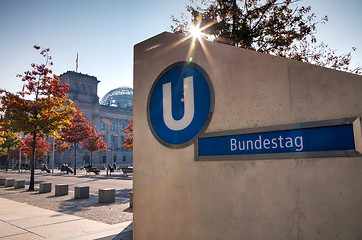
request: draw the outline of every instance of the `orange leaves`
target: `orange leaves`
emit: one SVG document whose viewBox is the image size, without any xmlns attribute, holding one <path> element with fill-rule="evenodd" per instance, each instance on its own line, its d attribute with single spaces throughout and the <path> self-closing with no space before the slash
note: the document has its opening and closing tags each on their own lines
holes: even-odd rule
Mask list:
<svg viewBox="0 0 362 240">
<path fill-rule="evenodd" d="M 77 112 L 71 117 L 73 117 L 69 125 L 62 128 L 59 133 L 61 137 L 61 140 L 66 142 L 73 143 L 79 143 L 83 141 L 83 140 L 87 138 L 91 130 L 90 129 L 89 124 L 85 117 L 83 115 L 78 108 Z"/>
<path fill-rule="evenodd" d="M 63 153 L 64 152 L 70 148 L 70 144 L 62 141 L 60 139 L 56 139 L 55 142 L 54 146 L 55 150 L 55 152 Z"/>
<path fill-rule="evenodd" d="M 92 122 L 89 131 L 90 129 L 88 136 L 81 145 L 92 153 L 94 152 L 101 151 L 106 151 L 107 146 L 103 139 L 103 133 L 98 132 L 95 128 L 94 122 Z"/>
<path fill-rule="evenodd" d="M 60 140 L 65 142 L 72 143 L 76 146 L 79 143 L 91 152 L 91 157 L 93 154 L 93 152 L 100 151 L 106 151 L 106 144 L 103 140 L 103 134 L 98 132 L 95 128 L 94 122 L 92 122 L 90 127 L 88 122 L 78 108 L 78 111 L 73 115 L 73 119 L 70 121 L 70 125 L 62 128 L 59 133 L 60 137 Z"/>
<path fill-rule="evenodd" d="M 0 148 L 5 149 L 13 149 L 17 148 L 20 142 L 20 138 L 19 134 L 10 131 L 4 130 L 2 127 L 1 132 L 1 139 Z"/>
<path fill-rule="evenodd" d="M 48 152 L 50 151 L 51 147 L 47 141 L 45 142 L 41 137 L 37 137 L 36 139 L 35 158 L 36 160 L 40 160 L 45 157 Z M 33 136 L 31 135 L 29 135 L 25 138 L 24 138 L 20 144 L 20 146 L 22 149 L 22 153 L 28 155 L 32 160 L 33 156 L 32 154 L 33 150 Z"/>
<path fill-rule="evenodd" d="M 130 122 L 129 126 L 126 127 L 123 132 L 124 133 L 128 134 L 128 137 L 125 138 L 123 143 L 122 146 L 125 147 L 125 150 L 133 150 L 133 115 L 129 121 Z"/>
</svg>

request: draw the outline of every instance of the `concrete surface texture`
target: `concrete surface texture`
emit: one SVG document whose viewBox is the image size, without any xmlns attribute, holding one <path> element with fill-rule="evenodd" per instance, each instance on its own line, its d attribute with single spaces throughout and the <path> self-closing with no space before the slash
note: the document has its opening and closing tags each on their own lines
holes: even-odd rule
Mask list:
<svg viewBox="0 0 362 240">
<path fill-rule="evenodd" d="M 66 184 L 56 184 L 55 187 L 55 196 L 60 196 L 69 194 L 68 193 L 68 185 Z"/>
<path fill-rule="evenodd" d="M 107 188 L 103 189 L 99 189 L 99 202 L 102 203 L 110 203 L 115 201 L 115 189 L 110 188 Z"/>
<path fill-rule="evenodd" d="M 5 178 L 5 187 L 10 187 L 14 186 L 15 180 L 16 179 L 10 178 L 12 179 L 7 178 L 6 180 Z"/>
<path fill-rule="evenodd" d="M 360 116 L 362 115 L 362 77 L 343 72 L 328 69 L 221 44 L 203 41 L 192 46 L 192 39 L 187 40 L 169 33 L 163 33 L 136 45 L 134 51 L 134 239 L 333 239 L 362 239 L 362 192 L 359 187 L 362 180 L 362 157 L 257 160 L 194 162 L 194 145 L 179 149 L 171 149 L 160 144 L 151 133 L 147 120 L 147 101 L 152 86 L 158 75 L 172 63 L 191 59 L 209 74 L 215 93 L 215 106 L 213 116 L 206 132 L 231 130 Z"/>
<path fill-rule="evenodd" d="M 74 189 L 74 198 L 79 199 L 89 198 L 89 186 L 75 186 Z"/>
<path fill-rule="evenodd" d="M 44 183 L 40 183 L 39 186 L 39 193 L 46 193 L 51 192 L 51 184 L 50 182 L 46 182 Z"/>
<path fill-rule="evenodd" d="M 14 187 L 17 188 L 25 188 L 25 180 L 15 180 L 15 182 Z"/>
</svg>

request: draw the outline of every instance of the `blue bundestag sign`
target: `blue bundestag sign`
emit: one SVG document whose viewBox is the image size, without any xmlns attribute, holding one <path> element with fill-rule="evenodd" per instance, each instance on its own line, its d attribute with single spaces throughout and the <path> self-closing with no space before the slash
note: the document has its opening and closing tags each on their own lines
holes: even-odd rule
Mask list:
<svg viewBox="0 0 362 240">
<path fill-rule="evenodd" d="M 201 67 L 194 63 L 188 62 L 178 62 L 168 67 L 158 76 L 151 89 L 148 100 L 147 112 L 148 116 L 148 121 L 151 131 L 159 142 L 168 147 L 175 148 L 180 148 L 192 144 L 197 137 L 204 132 L 210 122 L 214 106 L 214 94 L 212 85 L 207 73 Z"/>
<path fill-rule="evenodd" d="M 250 130 L 245 133 L 236 131 L 225 133 L 211 133 L 199 138 L 197 143 L 196 152 L 196 160 L 207 160 L 248 159 L 288 158 L 311 157 L 348 156 L 355 156 L 360 154 L 356 150 L 353 120 L 349 119 L 347 123 L 327 126 L 323 126 L 323 122 L 318 122 L 317 126 L 313 127 L 314 123 L 309 123 L 310 127 L 293 128 L 294 126 L 286 127 L 292 129 L 278 130 L 277 126 L 268 131 L 254 131 Z M 331 123 L 330 120 L 325 122 Z M 278 127 L 283 129 L 283 126 Z M 267 128 L 262 129 L 267 130 Z"/>
</svg>

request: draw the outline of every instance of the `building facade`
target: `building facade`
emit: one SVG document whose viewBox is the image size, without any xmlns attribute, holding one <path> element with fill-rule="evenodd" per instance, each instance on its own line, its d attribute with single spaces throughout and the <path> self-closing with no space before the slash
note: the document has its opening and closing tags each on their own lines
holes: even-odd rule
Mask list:
<svg viewBox="0 0 362 240">
<path fill-rule="evenodd" d="M 129 124 L 129 120 L 132 115 L 133 93 L 131 88 L 118 88 L 107 93 L 103 99 L 108 99 L 100 103 L 97 91 L 99 82 L 96 77 L 71 71 L 69 71 L 58 76 L 62 83 L 69 84 L 69 89 L 68 94 L 70 99 L 79 106 L 84 115 L 89 122 L 94 122 L 97 130 L 103 133 L 104 139 L 107 144 L 108 152 L 101 152 L 93 153 L 93 157 L 92 162 L 94 166 L 101 166 L 114 165 L 118 166 L 125 165 L 132 165 L 132 151 L 126 151 L 122 145 L 123 139 L 128 136 L 122 132 Z M 55 153 L 55 167 L 60 166 L 63 164 L 74 165 L 74 148 L 72 145 L 71 149 L 63 153 Z M 90 152 L 79 145 L 77 148 L 77 166 L 87 166 L 90 162 Z"/>
</svg>

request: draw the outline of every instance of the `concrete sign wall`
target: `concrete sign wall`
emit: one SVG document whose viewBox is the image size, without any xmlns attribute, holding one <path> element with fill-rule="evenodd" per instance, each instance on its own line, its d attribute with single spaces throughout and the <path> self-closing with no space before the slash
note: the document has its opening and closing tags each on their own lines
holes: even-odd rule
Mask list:
<svg viewBox="0 0 362 240">
<path fill-rule="evenodd" d="M 134 46 L 134 239 L 339 239 L 362 239 L 362 164 L 361 149 L 362 77 L 216 43 L 192 41 L 169 33 L 163 33 Z"/>
</svg>

